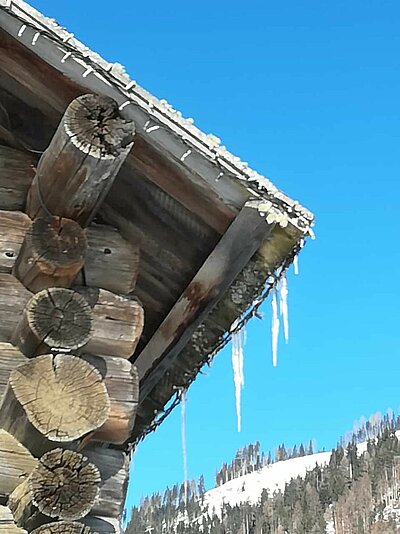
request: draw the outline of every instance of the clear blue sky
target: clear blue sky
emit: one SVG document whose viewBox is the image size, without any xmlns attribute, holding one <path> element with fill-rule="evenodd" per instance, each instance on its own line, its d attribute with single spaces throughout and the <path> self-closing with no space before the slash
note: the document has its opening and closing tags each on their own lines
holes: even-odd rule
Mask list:
<svg viewBox="0 0 400 534">
<path fill-rule="evenodd" d="M 229 347 L 218 356 L 212 368 L 190 388 L 187 412 L 189 477 L 197 477 L 203 472 L 210 485 L 216 467 L 232 457 L 238 447 L 258 439 L 266 451 L 283 441 L 288 445 L 315 438 L 319 447 L 332 448 L 340 434 L 352 427 L 355 418 L 391 407 L 396 411 L 400 404 L 399 296 L 400 230 L 398 202 L 400 197 L 399 129 L 400 125 L 400 3 L 396 0 L 357 0 L 259 1 L 238 2 L 230 0 L 193 2 L 173 0 L 152 2 L 73 0 L 32 0 L 35 6 L 64 25 L 80 39 L 109 60 L 122 63 L 133 78 L 160 98 L 165 98 L 207 132 L 217 134 L 228 148 L 274 181 L 280 188 L 315 212 L 317 241 L 310 242 L 300 257 L 300 276 L 289 278 L 290 345 L 281 343 L 278 368 L 271 365 L 269 305 L 265 306 L 265 321 L 255 320 L 248 329 L 246 352 L 242 434 L 236 432 L 234 394 Z M 179 409 L 138 450 L 132 479 L 130 501 L 182 480 L 182 460 L 180 440 L 180 416 Z"/>
</svg>

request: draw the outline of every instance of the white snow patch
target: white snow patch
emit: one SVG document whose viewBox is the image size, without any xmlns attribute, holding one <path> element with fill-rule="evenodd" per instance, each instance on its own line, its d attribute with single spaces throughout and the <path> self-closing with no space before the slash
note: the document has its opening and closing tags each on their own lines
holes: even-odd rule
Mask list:
<svg viewBox="0 0 400 534">
<path fill-rule="evenodd" d="M 308 471 L 311 471 L 317 464 L 322 466 L 327 464 L 330 460 L 331 452 L 323 452 L 278 462 L 264 467 L 257 471 L 234 479 L 205 493 L 204 505 L 210 516 L 214 514 L 220 516 L 223 505 L 228 504 L 232 506 L 238 505 L 245 502 L 255 504 L 260 500 L 263 490 L 267 490 L 270 496 L 279 491 L 284 491 L 285 485 L 298 476 L 304 477 Z"/>
</svg>

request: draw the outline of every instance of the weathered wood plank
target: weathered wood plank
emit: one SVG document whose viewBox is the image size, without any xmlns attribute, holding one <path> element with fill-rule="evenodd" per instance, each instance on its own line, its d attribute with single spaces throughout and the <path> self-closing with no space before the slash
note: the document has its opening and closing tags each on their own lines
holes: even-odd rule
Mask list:
<svg viewBox="0 0 400 534">
<path fill-rule="evenodd" d="M 85 285 L 89 287 L 96 287 L 105 289 L 118 294 L 130 294 L 135 288 L 136 282 L 139 272 L 139 247 L 132 244 L 121 236 L 117 229 L 111 226 L 96 224 L 91 224 L 85 231 L 87 242 L 87 249 L 85 260 L 84 268 L 75 281 L 75 285 Z"/>
<path fill-rule="evenodd" d="M 11 372 L 9 382 L 0 407 L 0 427 L 11 434 L 35 456 L 39 456 L 59 443 L 70 443 L 101 427 L 108 418 L 110 411 L 110 402 L 104 382 L 99 372 L 93 366 L 79 358 L 63 354 L 45 355 L 34 358 Z"/>
<path fill-rule="evenodd" d="M 26 232 L 28 231 L 31 225 L 31 219 L 25 214 L 18 211 L 8 211 L 0 210 L 0 272 L 5 273 L 11 273 L 13 267 L 20 251 Z"/>
<path fill-rule="evenodd" d="M 90 308 L 83 296 L 76 292 L 65 288 L 49 288 L 36 293 L 28 302 L 24 310 L 12 336 L 12 343 L 21 350 L 24 355 L 32 357 L 40 353 L 48 352 L 52 349 L 76 350 L 84 346 L 89 340 L 91 335 L 92 317 Z"/>
<path fill-rule="evenodd" d="M 87 246 L 85 234 L 79 224 L 72 220 L 59 217 L 37 217 L 27 231 L 20 252 L 14 265 L 13 274 L 33 293 L 52 287 L 61 287 L 68 288 L 72 283 L 83 266 Z"/>
<path fill-rule="evenodd" d="M 11 510 L 6 506 L 0 506 L 0 534 L 27 534 L 27 531 L 19 527 L 15 524 L 13 516 Z"/>
<path fill-rule="evenodd" d="M 110 413 L 108 418 L 101 428 L 94 432 L 90 439 L 117 444 L 122 444 L 127 441 L 131 434 L 134 425 L 139 397 L 139 380 L 136 368 L 129 360 L 123 358 L 103 357 L 91 355 L 83 355 L 82 358 L 93 366 L 101 373 L 110 399 Z"/>
<path fill-rule="evenodd" d="M 85 227 L 90 223 L 112 184 L 122 164 L 133 145 L 134 124 L 121 118 L 116 102 L 109 98 L 92 95 L 83 95 L 72 101 L 65 112 L 58 128 L 48 148 L 40 158 L 34 180 L 28 194 L 26 210 L 32 219 L 45 213 L 72 219 Z"/>
<path fill-rule="evenodd" d="M 246 204 L 172 309 L 160 327 L 139 355 L 135 361 L 141 381 L 140 396 L 141 400 L 145 398 L 163 375 L 190 338 L 194 331 L 220 299 L 239 273 L 269 234 L 274 226 L 268 224 L 253 205 Z"/>
<path fill-rule="evenodd" d="M 11 371 L 12 371 L 21 365 L 26 364 L 28 360 L 16 347 L 9 343 L 0 342 L 0 402 L 2 398 L 7 386 Z"/>
<path fill-rule="evenodd" d="M 17 441 L 14 437 L 4 430 L 0 428 L 0 503 L 6 504 L 9 496 L 21 482 L 29 476 L 37 464 L 37 461 L 25 447 Z"/>
<path fill-rule="evenodd" d="M 104 356 L 114 356 L 124 358 L 130 358 L 134 352 L 140 337 L 142 333 L 144 321 L 144 311 L 140 303 L 133 299 L 117 295 L 102 289 L 75 287 L 74 289 L 84 297 L 92 309 L 92 326 L 90 339 L 80 352 Z"/>
<path fill-rule="evenodd" d="M 32 295 L 15 277 L 9 274 L 0 273 L 0 342 L 10 342 L 13 333 L 20 320 L 27 303 Z"/>
<path fill-rule="evenodd" d="M 83 453 L 99 470 L 101 479 L 100 486 L 100 490 L 95 500 L 90 515 L 100 515 L 107 517 L 118 518 L 123 511 L 129 477 L 129 461 L 127 455 L 121 451 L 97 447 L 92 449 L 85 449 Z"/>
<path fill-rule="evenodd" d="M 36 159 L 32 154 L 4 146 L 0 146 L 0 209 L 5 210 L 23 210 L 26 202 L 26 197 L 35 174 Z"/>
</svg>

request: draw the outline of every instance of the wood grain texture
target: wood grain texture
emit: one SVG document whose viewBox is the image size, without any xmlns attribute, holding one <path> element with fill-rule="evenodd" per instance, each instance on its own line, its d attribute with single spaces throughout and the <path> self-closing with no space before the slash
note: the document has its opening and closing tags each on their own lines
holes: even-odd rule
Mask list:
<svg viewBox="0 0 400 534">
<path fill-rule="evenodd" d="M 122 444 L 126 442 L 130 436 L 134 425 L 137 409 L 139 397 L 139 380 L 136 368 L 129 360 L 123 358 L 103 357 L 88 355 L 83 355 L 82 358 L 96 368 L 102 375 L 110 400 L 110 413 L 107 420 L 90 438 L 96 441 L 109 442 L 116 444 Z"/>
<path fill-rule="evenodd" d="M 31 534 L 96 534 L 90 528 L 86 526 L 81 523 L 69 521 L 60 521 L 48 523 L 34 530 L 33 530 Z"/>
<path fill-rule="evenodd" d="M 4 430 L 0 428 L 0 503 L 6 504 L 9 496 L 22 481 L 27 479 L 37 464 L 37 461 L 26 448 L 22 445 L 10 434 Z"/>
<path fill-rule="evenodd" d="M 39 456 L 59 443 L 70 443 L 99 428 L 104 424 L 110 414 L 110 403 L 107 391 L 100 373 L 91 365 L 79 358 L 68 355 L 59 354 L 40 356 L 31 360 L 11 372 L 9 382 L 0 407 L 0 426 L 11 434 L 35 456 Z"/>
<path fill-rule="evenodd" d="M 247 263 L 273 228 L 260 215 L 257 209 L 246 205 L 231 225 L 170 312 L 160 327 L 135 361 L 141 381 L 140 400 L 144 399 L 163 375 L 170 367 L 195 330 L 221 298 L 239 273 Z"/>
<path fill-rule="evenodd" d="M 27 531 L 19 527 L 15 524 L 13 516 L 11 510 L 6 506 L 0 506 L 0 534 L 27 534 Z"/>
<path fill-rule="evenodd" d="M 91 224 L 85 231 L 87 242 L 87 249 L 84 268 L 75 281 L 75 285 L 85 285 L 89 287 L 96 287 L 105 289 L 118 294 L 131 294 L 135 288 L 137 279 L 139 273 L 139 259 L 140 255 L 138 246 L 131 243 L 122 237 L 116 228 L 110 226 L 98 224 Z"/>
<path fill-rule="evenodd" d="M 83 454 L 98 468 L 100 475 L 100 490 L 95 500 L 90 512 L 91 515 L 101 515 L 105 517 L 118 518 L 122 513 L 124 505 L 129 477 L 129 460 L 127 456 L 124 452 L 105 448 L 98 447 L 85 450 Z"/>
<path fill-rule="evenodd" d="M 4 146 L 0 145 L 0 209 L 5 210 L 23 210 L 26 202 L 26 197 L 35 174 L 36 167 L 36 159 L 32 154 Z"/>
<path fill-rule="evenodd" d="M 40 158 L 34 180 L 28 193 L 26 210 L 32 219 L 44 213 L 74 219 L 84 227 L 90 223 L 112 184 L 122 164 L 133 145 L 134 123 L 125 120 L 120 116 L 116 102 L 109 98 L 93 95 L 84 95 L 75 99 L 70 103 L 48 148 Z"/>
<path fill-rule="evenodd" d="M 0 342 L 10 342 L 13 333 L 21 318 L 21 316 L 28 302 L 32 295 L 15 277 L 9 274 L 0 273 Z"/>
<path fill-rule="evenodd" d="M 143 330 L 144 318 L 144 310 L 140 303 L 133 299 L 118 295 L 102 289 L 75 287 L 74 289 L 86 299 L 92 309 L 92 323 L 91 336 L 89 341 L 80 352 L 104 356 L 114 356 L 124 358 L 130 358 L 134 352 Z"/>
<path fill-rule="evenodd" d="M 0 342 L 0 402 L 6 389 L 11 372 L 15 369 L 29 361 L 13 344 L 9 343 Z"/>
<path fill-rule="evenodd" d="M 89 513 L 99 493 L 100 477 L 99 469 L 84 456 L 79 453 L 69 450 L 58 449 L 50 451 L 43 455 L 27 480 L 18 486 L 11 495 L 8 504 L 13 513 L 14 518 L 17 525 L 31 530 L 49 522 L 49 518 L 58 518 L 64 520 L 73 520 L 82 518 Z"/>
<path fill-rule="evenodd" d="M 37 217 L 27 231 L 22 246 L 14 265 L 13 274 L 31 291 L 35 293 L 51 287 L 61 287 L 68 288 L 74 281 L 78 273 L 83 267 L 87 245 L 84 232 L 78 223 L 69 219 L 57 217 Z"/>
<path fill-rule="evenodd" d="M 0 210 L 0 272 L 5 273 L 11 273 L 16 260 L 19 254 L 25 236 L 31 225 L 31 219 L 24 213 L 17 211 L 8 211 Z"/>
<path fill-rule="evenodd" d="M 28 302 L 23 312 L 20 320 L 12 336 L 12 342 L 17 347 L 28 357 L 32 357 L 39 353 L 47 352 L 52 349 L 70 350 L 76 350 L 87 344 L 90 338 L 92 329 L 92 315 L 89 305 L 81 294 L 64 288 L 49 288 L 36 293 Z"/>
</svg>

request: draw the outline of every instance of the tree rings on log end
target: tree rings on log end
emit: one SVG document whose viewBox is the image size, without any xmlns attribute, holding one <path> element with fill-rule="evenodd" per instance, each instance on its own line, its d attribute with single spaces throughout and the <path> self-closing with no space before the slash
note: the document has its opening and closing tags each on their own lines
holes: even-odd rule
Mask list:
<svg viewBox="0 0 400 534">
<path fill-rule="evenodd" d="M 67 521 L 61 521 L 49 523 L 38 528 L 34 530 L 31 534 L 98 534 L 94 531 L 88 527 L 80 523 Z"/>
<path fill-rule="evenodd" d="M 49 287 L 69 287 L 72 283 L 83 266 L 87 244 L 85 233 L 78 223 L 69 219 L 57 217 L 40 217 L 35 219 L 27 233 L 19 255 L 14 267 L 14 274 L 33 293 Z"/>
<path fill-rule="evenodd" d="M 117 102 L 109 97 L 91 94 L 87 94 L 79 97 L 72 101 L 67 110 L 64 120 L 64 127 L 73 144 L 83 152 L 97 158 L 114 158 L 119 156 L 121 152 L 125 152 L 132 145 L 135 132 L 134 123 L 123 119 L 120 115 Z"/>
<path fill-rule="evenodd" d="M 49 348 L 76 350 L 84 346 L 89 340 L 91 335 L 92 319 L 91 308 L 83 296 L 71 290 L 63 288 L 50 288 L 39 292 L 32 297 L 26 307 L 21 321 L 13 335 L 13 343 L 18 346 L 23 353 L 28 356 L 34 356 L 38 348 L 43 344 Z"/>
<path fill-rule="evenodd" d="M 15 397 L 24 410 L 29 421 L 35 428 L 49 440 L 59 442 L 67 442 L 75 440 L 96 429 L 105 423 L 110 413 L 110 402 L 106 387 L 98 370 L 90 364 L 79 358 L 71 355 L 57 354 L 59 355 L 44 355 L 33 359 L 13 371 L 10 376 L 9 384 Z"/>
<path fill-rule="evenodd" d="M 100 473 L 97 467 L 84 456 L 74 451 L 59 449 L 55 449 L 42 456 L 37 467 L 33 471 L 29 481 L 29 486 L 33 502 L 40 512 L 49 517 L 56 517 L 66 520 L 75 520 L 86 516 L 92 508 L 99 492 L 99 485 L 101 481 Z"/>
</svg>

